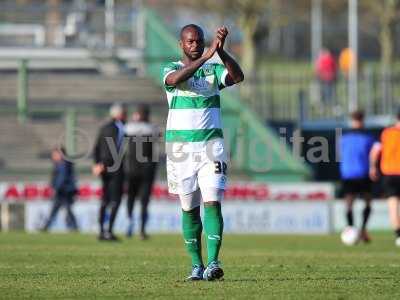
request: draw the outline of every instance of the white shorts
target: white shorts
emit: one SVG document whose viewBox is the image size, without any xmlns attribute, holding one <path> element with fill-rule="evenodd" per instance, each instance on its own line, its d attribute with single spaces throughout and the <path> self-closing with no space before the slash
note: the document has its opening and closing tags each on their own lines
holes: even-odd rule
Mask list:
<svg viewBox="0 0 400 300">
<path fill-rule="evenodd" d="M 195 152 L 189 152 L 185 153 L 181 152 L 172 152 L 167 154 L 167 170 L 168 188 L 170 193 L 175 194 L 184 195 L 192 193 L 199 189 L 202 191 L 203 197 L 206 190 L 210 189 L 216 189 L 225 190 L 226 182 L 227 178 L 226 174 L 227 170 L 227 156 L 221 143 L 221 146 L 217 146 L 207 153 L 207 151 Z"/>
<path fill-rule="evenodd" d="M 188 211 L 200 206 L 202 199 L 204 203 L 209 202 L 221 202 L 223 198 L 224 192 L 224 190 L 220 189 L 212 188 L 208 188 L 210 189 L 202 190 L 198 189 L 198 190 L 189 194 L 181 195 L 179 195 L 181 206 L 184 211 Z"/>
</svg>

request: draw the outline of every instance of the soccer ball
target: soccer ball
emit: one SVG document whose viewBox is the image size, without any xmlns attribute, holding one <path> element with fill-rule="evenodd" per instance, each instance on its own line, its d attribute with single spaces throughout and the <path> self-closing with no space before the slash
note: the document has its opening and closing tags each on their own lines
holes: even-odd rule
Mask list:
<svg viewBox="0 0 400 300">
<path fill-rule="evenodd" d="M 348 226 L 342 231 L 341 236 L 341 241 L 346 245 L 350 246 L 355 245 L 358 241 L 359 235 L 359 231 L 354 227 Z"/>
</svg>

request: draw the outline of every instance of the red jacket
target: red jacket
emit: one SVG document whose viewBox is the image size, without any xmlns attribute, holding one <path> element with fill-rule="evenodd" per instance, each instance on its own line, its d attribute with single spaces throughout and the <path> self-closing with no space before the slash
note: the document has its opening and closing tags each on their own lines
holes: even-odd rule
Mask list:
<svg viewBox="0 0 400 300">
<path fill-rule="evenodd" d="M 320 80 L 328 82 L 333 81 L 336 79 L 337 69 L 337 64 L 334 57 L 331 53 L 327 51 L 323 51 L 319 56 L 317 59 L 316 64 L 316 73 L 318 77 Z"/>
</svg>

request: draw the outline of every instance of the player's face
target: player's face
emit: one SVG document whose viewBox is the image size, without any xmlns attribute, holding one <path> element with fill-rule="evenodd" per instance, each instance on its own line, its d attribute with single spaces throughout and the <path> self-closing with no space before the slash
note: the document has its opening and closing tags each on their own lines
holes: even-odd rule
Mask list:
<svg viewBox="0 0 400 300">
<path fill-rule="evenodd" d="M 351 120 L 351 123 L 350 124 L 352 128 L 358 129 L 363 128 L 363 124 L 364 125 L 362 121 L 356 120 Z"/>
<path fill-rule="evenodd" d="M 127 118 L 127 112 L 128 111 L 124 110 L 118 115 L 117 119 L 121 121 L 121 122 L 125 122 Z"/>
<path fill-rule="evenodd" d="M 204 51 L 204 37 L 202 32 L 197 30 L 193 28 L 189 28 L 183 32 L 180 43 L 182 49 L 185 55 L 192 60 L 195 60 L 201 57 Z"/>
<path fill-rule="evenodd" d="M 53 161 L 58 162 L 62 160 L 62 153 L 58 150 L 53 150 L 51 154 L 52 158 Z"/>
</svg>

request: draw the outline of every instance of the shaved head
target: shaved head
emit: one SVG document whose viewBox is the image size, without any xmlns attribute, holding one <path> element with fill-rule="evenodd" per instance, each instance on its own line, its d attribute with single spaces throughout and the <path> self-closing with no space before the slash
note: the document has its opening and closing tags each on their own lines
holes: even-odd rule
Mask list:
<svg viewBox="0 0 400 300">
<path fill-rule="evenodd" d="M 201 27 L 195 24 L 188 24 L 183 27 L 180 32 L 180 39 L 183 40 L 185 34 L 190 31 L 194 31 L 196 32 L 203 37 L 204 37 L 204 35 L 203 31 Z"/>
<path fill-rule="evenodd" d="M 192 24 L 188 24 L 181 29 L 180 36 L 180 46 L 183 51 L 185 57 L 192 61 L 197 59 L 202 56 L 205 47 L 204 42 L 204 34 L 202 29 L 198 25 Z"/>
</svg>

